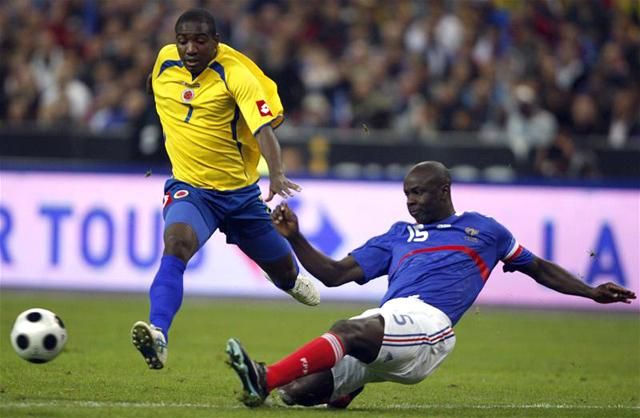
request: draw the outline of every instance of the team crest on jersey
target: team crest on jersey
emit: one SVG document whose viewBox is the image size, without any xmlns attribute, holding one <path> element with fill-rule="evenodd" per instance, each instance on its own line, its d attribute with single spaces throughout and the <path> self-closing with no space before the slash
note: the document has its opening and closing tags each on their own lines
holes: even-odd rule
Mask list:
<svg viewBox="0 0 640 418">
<path fill-rule="evenodd" d="M 261 100 L 255 101 L 261 116 L 273 116 L 273 115 L 267 103 L 263 100 Z"/>
<path fill-rule="evenodd" d="M 466 227 L 465 230 L 466 235 L 475 236 L 479 234 L 479 230 L 470 227 Z"/>
<path fill-rule="evenodd" d="M 185 197 L 189 195 L 189 193 L 188 191 L 183 189 L 184 190 L 178 190 L 178 191 L 174 193 L 173 197 L 176 199 L 180 199 Z"/>
<path fill-rule="evenodd" d="M 195 91 L 190 88 L 185 88 L 187 89 L 183 90 L 181 95 L 182 99 L 183 102 L 188 103 L 192 101 L 195 95 Z"/>
</svg>

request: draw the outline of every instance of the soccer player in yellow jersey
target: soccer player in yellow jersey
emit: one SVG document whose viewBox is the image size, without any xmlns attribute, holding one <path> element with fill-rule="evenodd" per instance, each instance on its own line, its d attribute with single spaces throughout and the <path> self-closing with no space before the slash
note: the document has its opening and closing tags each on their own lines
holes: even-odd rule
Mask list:
<svg viewBox="0 0 640 418">
<path fill-rule="evenodd" d="M 149 79 L 165 138 L 165 146 L 172 165 L 173 176 L 166 181 L 163 214 L 165 222 L 163 258 L 150 289 L 150 323 L 139 321 L 132 327 L 132 341 L 151 369 L 161 369 L 166 362 L 169 327 L 183 300 L 183 274 L 189 260 L 218 228 L 227 235 L 227 242 L 236 244 L 263 269 L 273 283 L 302 303 L 313 306 L 319 303 L 319 294 L 308 278 L 301 274 L 288 242 L 273 228 L 268 208 L 262 200 L 257 183 L 259 176 L 257 167 L 261 154 L 266 159 L 270 183 L 267 203 L 276 195 L 286 198 L 301 189 L 284 175 L 279 144 L 273 130 L 283 121 L 283 108 L 277 92 L 277 86 L 247 57 L 220 41 L 213 16 L 204 9 L 191 9 L 181 15 L 175 24 L 176 43 L 165 46 L 160 51 Z"/>
</svg>

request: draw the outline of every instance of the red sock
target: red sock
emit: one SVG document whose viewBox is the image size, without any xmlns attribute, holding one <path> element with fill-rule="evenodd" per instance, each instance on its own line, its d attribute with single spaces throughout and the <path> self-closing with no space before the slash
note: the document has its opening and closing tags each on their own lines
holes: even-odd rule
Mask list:
<svg viewBox="0 0 640 418">
<path fill-rule="evenodd" d="M 308 343 L 293 353 L 274 364 L 267 367 L 267 390 L 270 391 L 276 388 L 284 385 L 300 377 L 320 371 L 329 369 L 335 365 L 344 355 L 344 346 L 339 337 L 331 333 L 326 333 Z"/>
</svg>

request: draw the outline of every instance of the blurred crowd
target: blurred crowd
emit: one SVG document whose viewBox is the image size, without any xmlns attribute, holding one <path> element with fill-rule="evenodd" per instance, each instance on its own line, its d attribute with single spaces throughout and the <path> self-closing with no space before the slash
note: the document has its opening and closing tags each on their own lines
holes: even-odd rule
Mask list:
<svg viewBox="0 0 640 418">
<path fill-rule="evenodd" d="M 472 132 L 477 140 L 508 144 L 518 158 L 533 159 L 539 173 L 550 176 L 563 175 L 586 168 L 582 141 L 590 137 L 601 138 L 613 148 L 640 143 L 640 2 L 636 0 L 171 0 L 8 0 L 0 3 L 0 123 L 85 127 L 95 132 L 130 130 L 138 133 L 155 118 L 150 97 L 145 94 L 145 81 L 160 47 L 174 41 L 174 24 L 179 14 L 190 7 L 205 7 L 215 15 L 222 40 L 251 57 L 278 83 L 289 127 L 391 129 L 400 136 L 436 142 L 439 134 L 449 131 Z"/>
</svg>

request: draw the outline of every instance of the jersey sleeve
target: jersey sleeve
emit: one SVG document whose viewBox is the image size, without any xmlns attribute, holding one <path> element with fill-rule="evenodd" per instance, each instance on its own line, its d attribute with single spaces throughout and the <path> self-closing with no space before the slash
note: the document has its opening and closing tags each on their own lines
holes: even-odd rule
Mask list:
<svg viewBox="0 0 640 418">
<path fill-rule="evenodd" d="M 365 244 L 351 252 L 350 255 L 353 256 L 364 272 L 364 278 L 356 283 L 360 284 L 365 284 L 371 280 L 388 273 L 389 268 L 392 257 L 392 234 L 396 225 L 394 225 L 387 233 L 369 239 Z"/>
<path fill-rule="evenodd" d="M 274 98 L 273 94 L 269 94 L 255 75 L 241 64 L 235 66 L 229 76 L 227 85 L 239 108 L 250 130 L 254 135 L 264 126 L 268 124 L 275 128 L 278 126 L 283 119 L 283 109 L 278 97 Z"/>
<path fill-rule="evenodd" d="M 496 222 L 498 231 L 497 238 L 497 255 L 502 262 L 508 265 L 519 266 L 528 264 L 534 260 L 534 254 L 521 245 L 517 241 L 509 230 L 498 222 Z"/>
</svg>

